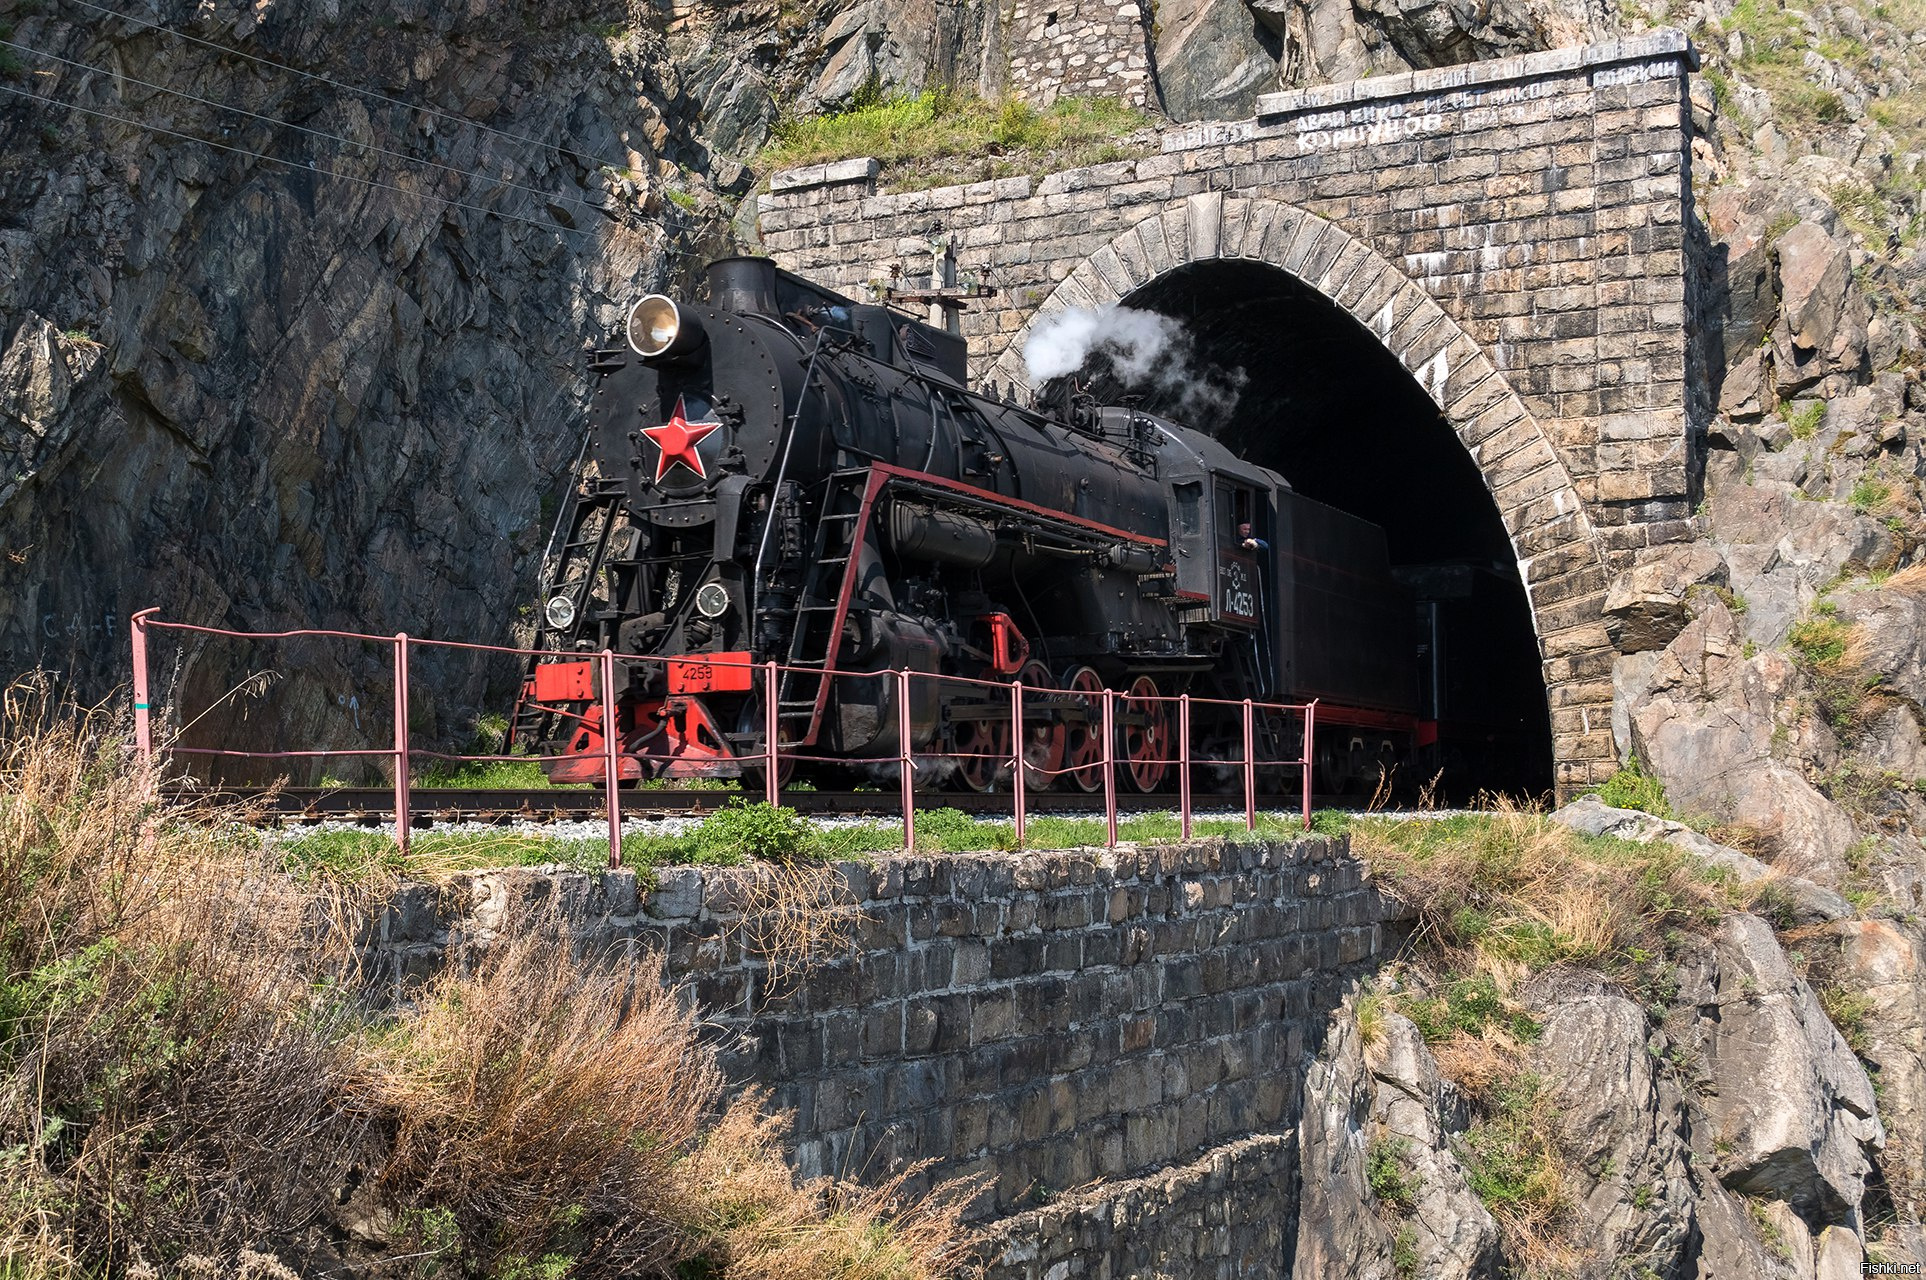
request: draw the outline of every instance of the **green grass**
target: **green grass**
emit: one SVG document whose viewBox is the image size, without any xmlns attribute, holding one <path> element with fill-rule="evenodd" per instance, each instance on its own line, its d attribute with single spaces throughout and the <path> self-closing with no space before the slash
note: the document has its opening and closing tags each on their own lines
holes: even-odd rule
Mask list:
<svg viewBox="0 0 1926 1280">
<path fill-rule="evenodd" d="M 1601 803 L 1615 808 L 1639 810 L 1668 820 L 1674 816 L 1661 780 L 1644 773 L 1636 755 L 1629 757 L 1625 765 L 1593 791 Z"/>
<path fill-rule="evenodd" d="M 1816 666 L 1835 664 L 1843 658 L 1851 633 L 1851 625 L 1837 617 L 1837 606 L 1831 602 L 1821 600 L 1815 606 L 1813 614 L 1793 625 L 1788 634 L 1788 642 L 1806 663 Z"/>
<path fill-rule="evenodd" d="M 411 786 L 426 789 L 545 789 L 556 787 L 543 772 L 538 759 L 505 761 L 434 761 L 416 771 L 411 778 Z M 559 789 L 583 789 L 587 784 L 560 784 Z"/>
<path fill-rule="evenodd" d="M 606 865 L 608 849 L 605 837 L 565 838 L 514 832 L 423 832 L 411 835 L 409 855 L 403 859 L 389 831 L 330 829 L 293 834 L 277 842 L 286 869 L 306 879 L 320 878 L 353 883 L 405 879 L 434 881 L 463 871 L 552 864 L 590 871 Z M 819 862 L 862 859 L 902 849 L 901 825 L 893 820 L 817 827 L 791 809 L 736 800 L 680 835 L 627 834 L 622 839 L 623 865 L 637 870 L 686 865 L 738 865 L 753 859 Z M 953 808 L 918 812 L 915 829 L 919 853 L 958 853 L 1012 850 L 1016 847 L 1012 822 L 981 822 Z M 1104 820 L 1038 816 L 1027 823 L 1027 843 L 1030 848 L 1059 849 L 1103 846 Z M 1292 817 L 1260 813 L 1256 830 L 1247 832 L 1242 819 L 1196 819 L 1193 834 L 1241 840 L 1281 840 L 1301 834 L 1300 823 Z M 1182 839 L 1176 816 L 1155 814 L 1126 817 L 1119 822 L 1119 839 L 1126 842 L 1169 843 Z"/>
<path fill-rule="evenodd" d="M 1792 436 L 1799 440 L 1810 440 L 1822 425 L 1826 411 L 1824 402 L 1816 399 L 1806 401 L 1798 405 L 1782 402 L 1779 407 L 1780 416 L 1788 423 Z"/>
<path fill-rule="evenodd" d="M 1835 986 L 1821 986 L 1814 991 L 1827 1016 L 1856 1055 L 1864 1056 L 1868 1047 L 1867 1022 L 1874 1009 L 1873 1001 L 1866 995 Z"/>
<path fill-rule="evenodd" d="M 1030 171 L 1033 162 L 1049 157 L 1051 166 L 1061 168 L 1131 157 L 1120 141 L 1150 123 L 1142 112 L 1110 99 L 1065 97 L 1042 109 L 1011 99 L 998 102 L 931 90 L 915 96 L 892 96 L 860 103 L 846 112 L 789 118 L 778 125 L 773 139 L 756 158 L 755 167 L 763 173 L 800 165 L 861 156 L 872 156 L 892 172 L 897 185 L 965 181 Z"/>
<path fill-rule="evenodd" d="M 1480 1036 L 1497 1027 L 1519 1042 L 1535 1041 L 1541 1029 L 1537 1021 L 1514 1006 L 1488 974 L 1451 980 L 1430 997 L 1409 997 L 1399 1003 L 1401 1012 L 1410 1019 L 1429 1044 L 1440 1044 L 1461 1036 Z M 1557 947 L 1548 935 L 1545 955 L 1556 955 Z M 1536 968 L 1546 967 L 1550 960 L 1540 960 Z"/>
<path fill-rule="evenodd" d="M 1893 488 L 1891 484 L 1875 476 L 1866 476 L 1858 481 L 1851 492 L 1849 500 L 1851 506 L 1859 512 L 1866 513 L 1885 506 L 1892 496 Z"/>
<path fill-rule="evenodd" d="M 1413 1210 L 1422 1187 L 1422 1178 L 1408 1166 L 1408 1141 L 1404 1137 L 1386 1134 L 1375 1138 L 1368 1149 L 1366 1161 L 1366 1181 L 1372 1193 L 1384 1207 L 1400 1215 L 1407 1215 Z"/>
</svg>

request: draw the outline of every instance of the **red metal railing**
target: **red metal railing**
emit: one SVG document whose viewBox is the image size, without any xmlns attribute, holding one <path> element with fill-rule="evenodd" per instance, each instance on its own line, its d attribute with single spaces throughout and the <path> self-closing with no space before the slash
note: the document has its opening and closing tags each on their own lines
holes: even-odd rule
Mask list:
<svg viewBox="0 0 1926 1280">
<path fill-rule="evenodd" d="M 765 749 L 760 753 L 766 801 L 778 804 L 784 762 L 897 765 L 900 775 L 904 848 L 915 846 L 915 779 L 918 759 L 983 760 L 1010 767 L 1014 835 L 1019 846 L 1026 842 L 1028 772 L 1055 778 L 1100 770 L 1108 847 L 1118 844 L 1116 700 L 1121 696 L 1137 706 L 1177 706 L 1177 754 L 1134 757 L 1136 765 L 1176 766 L 1181 831 L 1188 839 L 1194 828 L 1192 773 L 1197 765 L 1234 766 L 1241 772 L 1246 829 L 1256 828 L 1258 770 L 1294 768 L 1300 773 L 1303 826 L 1311 826 L 1312 766 L 1317 703 L 1270 703 L 1162 695 L 1121 694 L 1116 690 L 1068 690 L 915 671 L 854 672 L 793 668 L 771 661 L 758 663 L 715 661 L 716 667 L 751 668 L 761 680 Z M 441 648 L 517 657 L 593 658 L 599 668 L 603 769 L 610 867 L 621 866 L 620 757 L 671 758 L 650 752 L 621 751 L 613 690 L 616 661 L 662 664 L 678 660 L 659 656 L 526 649 L 469 642 L 423 640 L 400 632 L 392 637 L 325 629 L 249 632 L 159 620 L 155 608 L 137 612 L 131 620 L 136 750 L 150 775 L 156 759 L 150 686 L 149 631 L 159 629 L 244 640 L 330 638 L 392 646 L 393 742 L 385 747 L 259 751 L 169 746 L 170 754 L 252 759 L 385 758 L 392 760 L 396 842 L 404 854 L 408 848 L 411 813 L 410 770 L 416 756 L 464 763 L 523 760 L 528 757 L 448 753 L 416 748 L 410 743 L 411 655 L 419 648 Z M 819 680 L 858 678 L 894 680 L 898 735 L 895 755 L 859 757 L 808 754 L 780 749 L 778 712 L 781 676 L 788 673 Z M 1007 689 L 1010 712 L 1009 752 L 915 751 L 911 705 L 914 680 L 982 688 L 990 698 Z M 1026 761 L 1025 696 L 1052 694 L 1084 701 L 1099 698 L 1101 760 L 1047 768 Z M 1229 760 L 1196 755 L 1192 747 L 1194 707 L 1238 708 L 1244 750 Z M 1302 716 L 1301 756 L 1260 760 L 1256 753 L 1256 716 L 1260 713 Z"/>
</svg>

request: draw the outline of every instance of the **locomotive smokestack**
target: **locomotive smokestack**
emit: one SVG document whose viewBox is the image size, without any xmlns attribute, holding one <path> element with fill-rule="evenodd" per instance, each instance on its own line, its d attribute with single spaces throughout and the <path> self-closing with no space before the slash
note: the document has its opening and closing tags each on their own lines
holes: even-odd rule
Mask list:
<svg viewBox="0 0 1926 1280">
<path fill-rule="evenodd" d="M 648 364 L 684 363 L 699 353 L 706 343 L 706 336 L 698 320 L 665 295 L 650 294 L 638 301 L 632 309 L 627 322 L 628 343 Z"/>
<path fill-rule="evenodd" d="M 777 267 L 769 258 L 744 256 L 717 260 L 708 267 L 707 276 L 711 305 L 721 311 L 754 314 L 778 318 L 780 311 L 776 296 Z"/>
</svg>

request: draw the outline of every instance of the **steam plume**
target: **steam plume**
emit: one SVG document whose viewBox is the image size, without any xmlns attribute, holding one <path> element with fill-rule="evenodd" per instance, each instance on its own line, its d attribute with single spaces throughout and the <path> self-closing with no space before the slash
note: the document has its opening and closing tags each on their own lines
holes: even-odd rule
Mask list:
<svg viewBox="0 0 1926 1280">
<path fill-rule="evenodd" d="M 1110 304 L 1096 308 L 1067 308 L 1046 318 L 1033 329 L 1023 349 L 1031 386 L 1077 372 L 1095 357 L 1126 389 L 1153 394 L 1162 410 L 1191 420 L 1205 415 L 1226 415 L 1233 410 L 1248 376 L 1239 368 L 1225 370 L 1199 360 L 1191 335 L 1179 321 L 1159 313 Z"/>
</svg>

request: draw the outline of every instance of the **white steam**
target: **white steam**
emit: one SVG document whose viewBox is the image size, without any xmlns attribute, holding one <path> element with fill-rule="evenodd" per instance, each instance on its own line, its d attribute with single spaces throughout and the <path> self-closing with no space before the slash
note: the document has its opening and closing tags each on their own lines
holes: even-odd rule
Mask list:
<svg viewBox="0 0 1926 1280">
<path fill-rule="evenodd" d="M 1196 355 L 1194 342 L 1182 323 L 1162 314 L 1111 304 L 1096 308 L 1068 308 L 1045 318 L 1032 331 L 1022 349 L 1031 385 L 1039 388 L 1048 380 L 1074 374 L 1095 357 L 1129 390 L 1153 394 L 1160 408 L 1182 418 L 1231 412 L 1248 377 L 1241 368 L 1226 370 L 1204 364 Z"/>
</svg>

